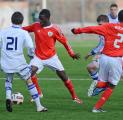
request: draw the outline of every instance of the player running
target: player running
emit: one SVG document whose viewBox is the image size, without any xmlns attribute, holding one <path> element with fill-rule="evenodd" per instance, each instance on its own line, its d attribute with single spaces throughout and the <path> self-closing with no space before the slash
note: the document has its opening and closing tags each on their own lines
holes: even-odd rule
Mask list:
<svg viewBox="0 0 123 120">
<path fill-rule="evenodd" d="M 92 33 L 101 35 L 105 37 L 105 42 L 104 46 L 100 60 L 99 78 L 100 81 L 97 83 L 97 87 L 101 88 L 104 87 L 106 88 L 102 94 L 101 98 L 99 99 L 92 110 L 92 112 L 106 112 L 101 109 L 101 108 L 109 98 L 111 95 L 115 86 L 119 83 L 122 72 L 122 66 L 123 48 L 123 10 L 120 10 L 119 14 L 118 12 L 118 17 L 119 23 L 109 23 L 99 26 L 93 26 L 82 28 L 72 29 L 72 31 L 74 34 L 89 33 L 93 34 Z"/>
<path fill-rule="evenodd" d="M 99 60 L 101 56 L 101 51 L 103 50 L 104 44 L 104 37 L 100 35 L 99 38 L 99 45 L 98 43 L 97 47 L 93 48 L 85 57 L 85 59 L 88 59 L 90 56 L 94 56 L 92 62 L 87 65 L 87 69 L 93 81 L 92 82 L 88 90 L 88 95 L 89 97 L 97 95 L 102 91 L 104 90 L 104 88 L 100 88 L 96 89 L 98 88 L 95 89 L 98 79 L 99 62 Z M 97 21 L 98 25 L 101 25 L 109 22 L 109 20 L 107 16 L 105 15 L 100 15 L 97 17 Z"/>
<path fill-rule="evenodd" d="M 32 82 L 31 79 L 31 69 L 26 62 L 25 57 L 24 59 L 23 49 L 24 47 L 28 48 L 33 49 L 33 43 L 31 38 L 28 33 L 24 30 L 21 29 L 21 25 L 23 21 L 23 15 L 19 12 L 15 12 L 12 16 L 11 18 L 12 26 L 5 29 L 1 30 L 0 35 L 1 56 L 1 66 L 2 70 L 6 73 L 6 80 L 5 84 L 6 92 L 6 108 L 8 112 L 12 112 L 12 104 L 11 100 L 12 90 L 12 84 L 14 73 L 17 73 L 26 83 L 29 91 L 36 104 L 37 110 L 37 112 L 42 112 L 47 111 L 47 108 L 43 107 L 40 102 L 39 96 L 35 86 Z"/>
<path fill-rule="evenodd" d="M 39 17 L 39 21 L 41 22 L 37 22 L 31 25 L 24 27 L 23 28 L 23 29 L 28 31 L 29 32 L 34 32 L 35 36 L 35 42 L 36 46 L 35 51 L 35 56 L 31 63 L 33 70 L 34 75 L 38 69 L 38 71 L 42 71 L 42 70 L 45 66 L 50 68 L 55 71 L 57 75 L 61 78 L 65 85 L 68 89 L 71 95 L 73 100 L 78 103 L 82 103 L 82 102 L 77 96 L 74 90 L 74 89 L 73 85 L 71 81 L 66 74 L 64 70 L 64 68 L 59 59 L 56 53 L 55 46 L 56 41 L 58 41 L 62 44 L 63 44 L 66 49 L 71 57 L 74 59 L 79 59 L 79 54 L 75 54 L 72 49 L 68 43 L 68 42 L 58 26 L 51 23 L 50 20 L 50 12 L 48 9 L 44 9 L 40 12 Z"/>
</svg>

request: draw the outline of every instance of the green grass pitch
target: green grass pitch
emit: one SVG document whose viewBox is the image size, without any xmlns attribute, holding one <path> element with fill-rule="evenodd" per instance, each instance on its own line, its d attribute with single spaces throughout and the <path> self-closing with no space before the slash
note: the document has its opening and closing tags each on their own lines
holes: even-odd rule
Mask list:
<svg viewBox="0 0 123 120">
<path fill-rule="evenodd" d="M 5 77 L 5 76 L 1 71 L 0 76 L 0 120 L 121 120 L 123 117 L 123 84 L 122 80 L 114 91 L 113 94 L 109 100 L 104 106 L 104 109 L 108 111 L 107 113 L 92 113 L 91 110 L 97 100 L 98 100 L 99 96 L 94 97 L 90 98 L 87 97 L 87 90 L 91 82 L 90 78 L 86 70 L 86 66 L 89 62 L 91 60 L 90 58 L 87 62 L 83 59 L 84 55 L 88 53 L 91 48 L 95 46 L 97 42 L 95 41 L 70 41 L 71 46 L 72 46 L 75 51 L 81 53 L 81 59 L 78 61 L 74 61 L 70 58 L 65 49 L 62 45 L 58 44 L 57 45 L 56 47 L 58 52 L 58 55 L 62 62 L 66 71 L 73 83 L 78 96 L 82 99 L 83 99 L 84 103 L 81 105 L 76 104 L 72 101 L 70 95 L 60 79 L 56 76 L 54 72 L 49 69 L 45 68 L 41 74 L 37 76 L 40 78 L 39 83 L 43 91 L 44 96 L 41 101 L 42 101 L 42 104 L 48 108 L 48 112 L 43 113 L 39 113 L 35 112 L 36 110 L 34 105 L 35 104 L 30 102 L 30 96 L 26 88 L 26 87 L 25 83 L 21 80 L 15 79 L 13 82 L 13 92 L 21 92 L 24 96 L 24 103 L 21 105 L 13 105 L 13 112 L 11 113 L 6 112 L 5 105 L 5 90 L 4 85 L 5 79 L 1 79 Z"/>
</svg>

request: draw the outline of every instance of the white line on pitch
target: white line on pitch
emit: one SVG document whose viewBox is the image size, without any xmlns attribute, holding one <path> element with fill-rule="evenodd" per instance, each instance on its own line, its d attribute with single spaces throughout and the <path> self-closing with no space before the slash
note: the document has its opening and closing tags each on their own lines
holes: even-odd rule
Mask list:
<svg viewBox="0 0 123 120">
<path fill-rule="evenodd" d="M 40 80 L 61 80 L 58 78 L 37 78 Z M 84 78 L 74 78 L 72 79 L 71 77 L 71 80 L 90 80 L 92 79 Z M 0 80 L 5 79 L 7 78 L 0 78 Z M 17 80 L 21 78 L 13 78 Z"/>
</svg>

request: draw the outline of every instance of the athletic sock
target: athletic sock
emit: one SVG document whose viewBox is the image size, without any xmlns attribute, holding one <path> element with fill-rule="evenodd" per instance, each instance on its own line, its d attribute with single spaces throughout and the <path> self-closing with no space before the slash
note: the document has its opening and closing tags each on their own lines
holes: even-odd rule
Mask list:
<svg viewBox="0 0 123 120">
<path fill-rule="evenodd" d="M 38 80 L 37 76 L 32 76 L 31 79 L 33 83 L 33 85 L 34 83 L 39 95 L 41 95 L 41 93 L 42 93 L 40 88 L 38 84 Z"/>
<path fill-rule="evenodd" d="M 99 99 L 94 107 L 96 109 L 100 109 L 105 103 L 111 95 L 113 91 L 112 89 L 108 87 L 103 93 L 100 99 Z"/>
<path fill-rule="evenodd" d="M 11 101 L 12 89 L 12 82 L 8 80 L 5 81 L 6 94 L 6 99 L 10 99 Z"/>
<path fill-rule="evenodd" d="M 94 80 L 98 80 L 98 72 L 96 71 L 92 73 L 90 73 L 91 78 Z"/>
<path fill-rule="evenodd" d="M 40 99 L 36 88 L 34 84 L 32 83 L 31 83 L 27 85 L 28 89 L 30 93 L 30 94 L 35 102 L 37 107 L 38 107 L 42 106 L 40 102 Z"/>
<path fill-rule="evenodd" d="M 64 82 L 65 85 L 68 89 L 72 97 L 72 99 L 78 98 L 77 97 L 77 96 L 74 90 L 74 88 L 71 80 L 68 80 Z"/>
</svg>

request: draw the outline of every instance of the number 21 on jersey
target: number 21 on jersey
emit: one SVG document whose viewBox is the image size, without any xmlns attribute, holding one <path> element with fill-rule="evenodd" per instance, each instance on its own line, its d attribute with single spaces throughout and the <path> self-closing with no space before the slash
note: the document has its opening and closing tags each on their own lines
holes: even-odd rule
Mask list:
<svg viewBox="0 0 123 120">
<path fill-rule="evenodd" d="M 120 35 L 120 39 L 116 39 L 114 42 L 114 47 L 116 48 L 120 48 L 120 44 L 119 46 L 118 43 L 123 43 L 123 34 L 118 34 L 119 37 Z"/>
<path fill-rule="evenodd" d="M 6 50 L 17 50 L 17 37 L 7 37 L 7 39 Z"/>
</svg>

